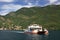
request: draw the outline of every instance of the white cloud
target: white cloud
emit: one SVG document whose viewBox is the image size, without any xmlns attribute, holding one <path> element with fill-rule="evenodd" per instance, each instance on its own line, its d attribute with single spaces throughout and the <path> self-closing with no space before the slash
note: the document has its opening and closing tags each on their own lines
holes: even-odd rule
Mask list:
<svg viewBox="0 0 60 40">
<path fill-rule="evenodd" d="M 39 3 L 39 0 L 37 1 L 36 2 L 33 6 L 33 3 L 29 2 L 27 1 L 29 0 L 25 0 L 25 3 L 26 1 L 28 5 L 20 5 L 16 4 L 18 5 L 14 4 L 5 4 L 1 6 L 3 7 L 0 7 L 0 9 L 4 10 L 2 11 L 0 11 L 0 15 L 5 15 L 12 11 L 15 11 L 23 7 L 25 7 L 29 8 L 35 6 L 39 6 L 38 1 Z M 58 5 L 60 5 L 60 1 L 59 3 L 58 0 L 46 0 L 50 2 L 44 5 L 42 5 L 42 7 L 45 6 L 53 4 Z M 0 0 L 0 2 L 13 2 L 15 0 Z M 40 4 L 40 6 L 41 6 L 41 5 Z"/>
<path fill-rule="evenodd" d="M 20 6 L 22 5 L 20 5 L 8 4 L 9 5 L 4 5 L 3 4 L 2 9 L 8 9 L 12 11 L 14 11 L 22 7 Z"/>
<path fill-rule="evenodd" d="M 13 2 L 15 0 L 0 0 L 0 2 Z"/>
<path fill-rule="evenodd" d="M 50 4 L 53 4 L 59 0 L 49 0 Z"/>
<path fill-rule="evenodd" d="M 29 4 L 30 5 L 23 5 L 25 6 L 20 5 L 11 4 L 7 5 L 4 5 L 0 8 L 5 11 L 0 11 L 0 15 L 5 15 L 12 11 L 15 11 L 24 7 L 31 8 L 29 7 L 33 7 L 33 6 Z"/>
<path fill-rule="evenodd" d="M 29 2 L 28 5 L 30 6 L 34 5 L 33 4 Z"/>
<path fill-rule="evenodd" d="M 22 6 L 22 7 L 26 7 L 29 8 L 34 6 L 27 5 L 26 6 Z"/>
<path fill-rule="evenodd" d="M 9 13 L 9 10 L 3 10 L 5 11 L 1 11 L 0 14 L 1 15 L 5 15 Z"/>
<path fill-rule="evenodd" d="M 58 3 L 55 3 L 55 5 L 60 5 L 60 2 L 56 2 Z"/>
<path fill-rule="evenodd" d="M 23 8 L 19 5 L 10 4 L 8 5 L 3 5 L 1 8 L 3 11 L 0 12 L 0 15 L 5 15 L 12 11 L 15 11 L 19 9 L 19 8 Z"/>
<path fill-rule="evenodd" d="M 35 4 L 38 5 L 39 0 L 37 1 L 36 2 Z"/>
<path fill-rule="evenodd" d="M 49 5 L 53 5 L 51 4 L 56 5 L 60 5 L 60 1 L 58 0 L 49 0 Z"/>
</svg>

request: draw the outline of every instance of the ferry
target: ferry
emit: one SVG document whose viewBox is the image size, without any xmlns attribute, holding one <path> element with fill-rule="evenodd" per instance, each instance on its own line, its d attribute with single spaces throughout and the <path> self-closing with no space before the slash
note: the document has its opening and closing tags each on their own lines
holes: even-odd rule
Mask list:
<svg viewBox="0 0 60 40">
<path fill-rule="evenodd" d="M 42 28 L 42 26 L 37 24 L 31 24 L 33 25 L 29 25 L 28 27 L 24 32 L 24 33 L 35 34 L 46 34 L 47 35 L 48 34 L 48 30 L 46 28 Z"/>
</svg>

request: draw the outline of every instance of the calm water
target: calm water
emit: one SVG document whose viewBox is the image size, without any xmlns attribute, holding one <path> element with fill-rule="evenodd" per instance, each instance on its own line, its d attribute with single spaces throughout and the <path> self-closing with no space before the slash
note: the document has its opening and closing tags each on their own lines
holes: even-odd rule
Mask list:
<svg viewBox="0 0 60 40">
<path fill-rule="evenodd" d="M 0 31 L 0 40 L 60 40 L 60 31 L 49 31 L 49 35 L 43 35 L 31 34 L 26 34 L 21 31 Z"/>
</svg>

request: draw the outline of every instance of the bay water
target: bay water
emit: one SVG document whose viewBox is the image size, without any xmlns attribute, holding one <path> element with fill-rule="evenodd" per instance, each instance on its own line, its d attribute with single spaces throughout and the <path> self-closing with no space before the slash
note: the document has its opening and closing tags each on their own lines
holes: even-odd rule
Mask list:
<svg viewBox="0 0 60 40">
<path fill-rule="evenodd" d="M 48 35 L 44 35 L 32 34 L 27 34 L 22 31 L 12 31 L 6 30 L 8 31 L 0 31 L 0 40 L 60 40 L 60 31 L 49 31 L 49 34 Z"/>
</svg>

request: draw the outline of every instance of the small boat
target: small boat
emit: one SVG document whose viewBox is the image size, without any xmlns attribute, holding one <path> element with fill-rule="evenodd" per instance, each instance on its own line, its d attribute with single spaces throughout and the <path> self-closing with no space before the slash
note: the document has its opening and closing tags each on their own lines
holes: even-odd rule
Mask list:
<svg viewBox="0 0 60 40">
<path fill-rule="evenodd" d="M 23 32 L 25 33 L 36 34 L 46 34 L 47 35 L 48 34 L 48 30 L 46 28 L 42 28 L 42 26 L 37 24 L 35 24 L 28 26 L 28 28 Z"/>
</svg>

